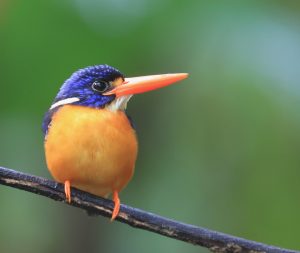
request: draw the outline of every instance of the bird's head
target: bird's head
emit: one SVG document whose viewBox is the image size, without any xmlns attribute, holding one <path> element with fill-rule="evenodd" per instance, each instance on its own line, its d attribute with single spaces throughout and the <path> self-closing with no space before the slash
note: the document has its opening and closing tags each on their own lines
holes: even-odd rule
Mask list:
<svg viewBox="0 0 300 253">
<path fill-rule="evenodd" d="M 73 104 L 97 108 L 101 108 L 106 107 L 112 110 L 124 110 L 128 101 L 133 94 L 141 93 L 160 88 L 188 77 L 186 73 L 174 74 L 156 75 L 139 77 L 127 78 L 118 70 L 108 65 L 97 65 L 95 66 L 87 67 L 79 70 L 72 74 L 70 78 L 65 81 L 55 99 L 50 109 L 54 109 L 66 104 Z"/>
<path fill-rule="evenodd" d="M 129 78 L 125 78 L 123 74 L 119 70 L 107 65 L 97 65 L 81 69 L 72 74 L 70 78 L 66 80 L 60 89 L 45 117 L 43 125 L 44 132 L 46 132 L 49 123 L 50 123 L 52 114 L 59 108 L 64 105 L 69 104 L 85 106 L 96 108 L 106 108 L 113 111 L 120 110 L 125 110 L 128 102 L 132 95 L 145 92 L 163 87 L 188 77 L 186 73 L 173 74 L 155 75 Z"/>
</svg>

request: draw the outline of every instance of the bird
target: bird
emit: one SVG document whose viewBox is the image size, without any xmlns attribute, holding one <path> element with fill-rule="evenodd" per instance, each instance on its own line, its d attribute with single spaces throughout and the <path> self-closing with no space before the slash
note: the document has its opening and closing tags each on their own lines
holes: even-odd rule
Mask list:
<svg viewBox="0 0 300 253">
<path fill-rule="evenodd" d="M 44 137 L 45 160 L 49 171 L 55 181 L 64 184 L 65 201 L 71 204 L 71 186 L 95 195 L 107 198 L 111 193 L 114 206 L 111 217 L 112 221 L 118 216 L 120 209 L 120 201 L 119 194 L 131 179 L 134 173 L 138 150 L 138 143 L 135 128 L 133 122 L 126 112 L 127 103 L 133 95 L 146 92 L 166 86 L 186 78 L 189 74 L 185 73 L 154 75 L 127 78 L 116 68 L 105 64 L 101 65 L 95 65 L 80 69 L 72 74 L 62 85 L 53 102 L 44 117 L 42 125 Z"/>
</svg>

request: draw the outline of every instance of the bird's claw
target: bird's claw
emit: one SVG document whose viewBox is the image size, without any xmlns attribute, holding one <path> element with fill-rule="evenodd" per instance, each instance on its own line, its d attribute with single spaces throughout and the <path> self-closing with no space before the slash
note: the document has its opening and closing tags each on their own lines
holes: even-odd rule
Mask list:
<svg viewBox="0 0 300 253">
<path fill-rule="evenodd" d="M 66 200 L 68 203 L 71 203 L 71 194 L 70 181 L 68 180 L 66 180 L 64 184 L 64 188 Z"/>
<path fill-rule="evenodd" d="M 111 221 L 112 221 L 118 216 L 120 208 L 120 200 L 118 195 L 118 191 L 115 190 L 113 193 L 114 208 L 112 214 Z"/>
</svg>

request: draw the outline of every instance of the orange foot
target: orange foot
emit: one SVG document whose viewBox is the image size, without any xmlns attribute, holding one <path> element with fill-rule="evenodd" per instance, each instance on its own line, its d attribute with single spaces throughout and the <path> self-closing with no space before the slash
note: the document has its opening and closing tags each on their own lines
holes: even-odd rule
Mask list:
<svg viewBox="0 0 300 253">
<path fill-rule="evenodd" d="M 115 203 L 114 209 L 112 213 L 111 221 L 112 221 L 118 216 L 120 208 L 120 200 L 118 195 L 118 191 L 115 190 L 113 193 L 113 197 L 114 205 Z"/>
<path fill-rule="evenodd" d="M 66 180 L 64 184 L 64 188 L 66 199 L 68 203 L 71 203 L 71 194 L 70 181 L 68 180 Z"/>
</svg>

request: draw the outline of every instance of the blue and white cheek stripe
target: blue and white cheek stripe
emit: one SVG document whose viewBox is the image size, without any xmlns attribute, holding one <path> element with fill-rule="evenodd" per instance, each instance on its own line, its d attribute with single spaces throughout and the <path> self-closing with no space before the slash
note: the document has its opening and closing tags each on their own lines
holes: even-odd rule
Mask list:
<svg viewBox="0 0 300 253">
<path fill-rule="evenodd" d="M 69 104 L 80 101 L 80 99 L 76 97 L 72 97 L 70 98 L 69 98 L 58 101 L 55 103 L 51 105 L 50 110 L 51 110 L 57 107 L 64 105 Z"/>
</svg>

